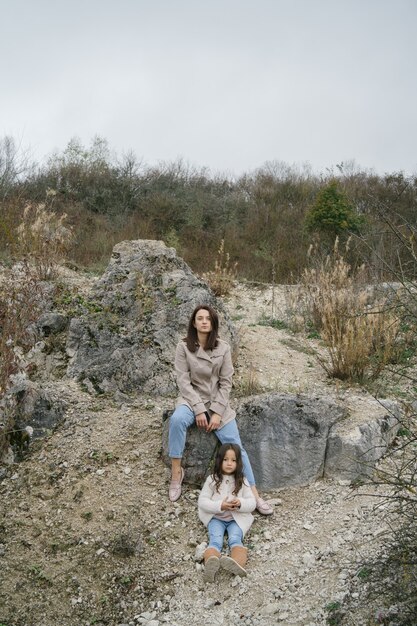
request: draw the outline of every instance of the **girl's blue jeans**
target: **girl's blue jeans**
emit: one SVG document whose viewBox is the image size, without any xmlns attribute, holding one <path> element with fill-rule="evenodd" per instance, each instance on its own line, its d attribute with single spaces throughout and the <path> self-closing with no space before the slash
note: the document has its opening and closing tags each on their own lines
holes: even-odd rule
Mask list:
<svg viewBox="0 0 417 626">
<path fill-rule="evenodd" d="M 187 430 L 195 421 L 195 416 L 192 410 L 186 405 L 183 404 L 178 406 L 170 417 L 169 432 L 169 456 L 172 458 L 182 458 L 185 446 Z M 233 443 L 239 445 L 241 449 L 244 474 L 250 486 L 255 486 L 255 479 L 248 455 L 242 445 L 236 421 L 234 418 L 220 429 L 213 431 L 221 443 Z"/>
<path fill-rule="evenodd" d="M 237 546 L 242 546 L 243 532 L 234 520 L 228 521 L 224 521 L 213 517 L 208 524 L 209 539 L 208 548 L 214 548 L 221 552 L 223 547 L 224 534 L 227 530 L 229 548 Z"/>
</svg>

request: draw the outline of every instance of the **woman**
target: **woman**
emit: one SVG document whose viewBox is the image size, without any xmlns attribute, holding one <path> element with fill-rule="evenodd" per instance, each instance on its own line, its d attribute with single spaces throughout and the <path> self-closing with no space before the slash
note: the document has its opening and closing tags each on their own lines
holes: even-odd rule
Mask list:
<svg viewBox="0 0 417 626">
<path fill-rule="evenodd" d="M 171 481 L 169 491 L 170 501 L 177 501 L 181 494 L 181 487 L 184 477 L 184 469 L 180 466 L 185 445 L 187 429 L 195 422 L 197 427 L 209 433 L 214 431 L 221 444 L 232 443 L 241 446 L 244 473 L 256 500 L 256 508 L 262 515 L 269 515 L 273 513 L 271 506 L 260 497 L 256 487 L 253 473 L 247 453 L 242 446 L 235 418 L 235 411 L 230 407 L 229 396 L 232 385 L 233 369 L 230 346 L 218 337 L 219 318 L 216 311 L 211 306 L 203 304 L 196 307 L 191 315 L 186 338 L 178 342 L 175 358 L 175 367 L 180 394 L 175 411 L 170 417 L 169 438 L 169 454 L 172 465 Z"/>
</svg>

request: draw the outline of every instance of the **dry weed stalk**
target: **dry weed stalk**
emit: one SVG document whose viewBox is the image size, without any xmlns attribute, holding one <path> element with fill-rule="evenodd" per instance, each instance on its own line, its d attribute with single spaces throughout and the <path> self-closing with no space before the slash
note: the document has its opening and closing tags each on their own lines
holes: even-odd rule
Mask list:
<svg viewBox="0 0 417 626">
<path fill-rule="evenodd" d="M 203 277 L 209 285 L 216 296 L 223 296 L 229 294 L 236 276 L 237 270 L 237 262 L 231 265 L 229 253 L 226 253 L 224 247 L 224 240 L 222 238 L 215 262 L 214 269 L 203 274 Z"/>
<path fill-rule="evenodd" d="M 366 375 L 373 379 L 396 355 L 399 330 L 399 320 L 392 307 L 388 307 L 386 300 L 372 301 L 372 296 L 366 281 L 367 273 L 364 265 L 353 271 L 338 249 L 337 238 L 333 252 L 315 266 L 304 270 L 300 288 L 302 305 L 305 319 L 309 319 L 309 325 L 318 331 L 326 344 L 330 360 L 319 359 L 321 364 L 330 376 L 353 381 L 362 381 Z"/>
<path fill-rule="evenodd" d="M 72 229 L 65 224 L 67 217 L 65 213 L 59 216 L 48 208 L 42 203 L 37 205 L 29 204 L 24 209 L 23 221 L 17 228 L 19 248 L 19 252 L 31 260 L 37 271 L 40 280 L 46 280 L 55 276 L 59 262 L 63 259 L 68 250 L 72 237 Z M 54 193 L 51 189 L 48 195 L 53 197 Z"/>
<path fill-rule="evenodd" d="M 235 388 L 235 395 L 238 397 L 245 397 L 262 393 L 263 389 L 262 385 L 260 384 L 256 370 L 252 363 L 243 375 L 239 381 Z"/>
</svg>

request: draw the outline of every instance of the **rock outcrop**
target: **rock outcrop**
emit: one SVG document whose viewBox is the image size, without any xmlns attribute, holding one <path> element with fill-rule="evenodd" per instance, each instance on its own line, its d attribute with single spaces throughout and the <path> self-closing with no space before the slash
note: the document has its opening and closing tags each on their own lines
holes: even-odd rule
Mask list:
<svg viewBox="0 0 417 626">
<path fill-rule="evenodd" d="M 236 413 L 242 442 L 250 458 L 258 488 L 269 489 L 306 485 L 324 477 L 350 482 L 358 481 L 372 474 L 377 460 L 381 458 L 396 435 L 399 422 L 399 407 L 393 403 L 380 404 L 384 413 L 378 418 L 357 426 L 349 424 L 348 409 L 328 398 L 278 393 L 270 393 L 254 397 L 242 403 Z M 183 464 L 186 468 L 186 481 L 193 483 L 201 482 L 208 472 L 217 447 L 217 440 L 211 433 L 209 437 L 194 427 L 189 430 Z M 167 443 L 168 439 L 168 421 L 164 423 L 162 453 L 164 461 L 169 464 Z"/>
<path fill-rule="evenodd" d="M 355 426 L 349 428 L 347 424 L 336 424 L 331 430 L 329 435 L 324 472 L 324 476 L 334 478 L 342 481 L 355 482 L 370 477 L 373 473 L 377 461 L 384 455 L 396 436 L 400 423 L 401 415 L 399 405 L 387 400 L 380 400 L 378 403 L 383 410 L 381 415 Z"/>
<path fill-rule="evenodd" d="M 90 391 L 131 393 L 136 391 L 166 395 L 175 392 L 175 381 L 173 375 L 173 359 L 176 343 L 185 334 L 190 314 L 196 305 L 202 303 L 212 304 L 218 311 L 221 319 L 221 336 L 233 344 L 235 339 L 235 331 L 222 304 L 213 294 L 205 282 L 196 277 L 186 263 L 161 241 L 138 240 L 122 242 L 115 246 L 109 265 L 91 293 L 90 313 L 71 320 L 68 332 L 67 353 L 70 358 L 67 375 L 83 382 Z"/>
<path fill-rule="evenodd" d="M 197 304 L 209 303 L 219 311 L 221 325 L 221 336 L 235 347 L 237 334 L 221 300 L 215 297 L 205 282 L 194 275 L 186 263 L 161 241 L 123 241 L 115 246 L 108 268 L 90 291 L 76 296 L 78 306 L 61 311 L 53 310 L 53 289 L 48 284 L 49 294 L 41 316 L 33 327 L 34 338 L 40 339 L 26 357 L 39 377 L 34 382 L 25 375 L 16 380 L 0 407 L 0 431 L 13 423 L 17 433 L 41 436 L 49 432 L 63 419 L 66 404 L 61 397 L 48 391 L 48 380 L 62 377 L 65 386 L 79 380 L 90 393 L 109 393 L 118 402 L 127 402 L 136 393 L 175 397 L 177 392 L 173 368 L 175 345 L 185 334 L 190 314 Z M 350 406 L 324 396 L 268 393 L 244 400 L 237 409 L 237 417 L 241 437 L 252 463 L 258 487 L 265 489 L 304 485 L 323 477 L 352 482 L 368 476 L 395 436 L 400 416 L 398 407 L 393 403 L 377 403 L 379 411 L 370 410 L 369 401 L 356 396 L 357 415 L 352 414 L 352 395 L 349 399 Z M 184 456 L 187 482 L 200 484 L 210 469 L 217 445 L 217 437 L 190 428 Z M 163 427 L 162 455 L 168 465 L 168 420 Z M 66 351 L 67 363 L 63 354 L 63 344 Z"/>
</svg>

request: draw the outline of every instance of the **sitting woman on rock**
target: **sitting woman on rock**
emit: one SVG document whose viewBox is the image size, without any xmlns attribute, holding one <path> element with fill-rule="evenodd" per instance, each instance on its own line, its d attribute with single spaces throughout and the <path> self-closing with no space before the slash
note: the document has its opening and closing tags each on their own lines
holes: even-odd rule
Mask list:
<svg viewBox="0 0 417 626">
<path fill-rule="evenodd" d="M 259 496 L 249 458 L 241 443 L 234 411 L 228 402 L 232 384 L 233 369 L 230 346 L 218 336 L 219 319 L 216 311 L 211 306 L 203 304 L 195 308 L 189 320 L 187 336 L 177 344 L 175 359 L 175 367 L 180 394 L 175 411 L 170 417 L 169 432 L 169 455 L 171 459 L 172 469 L 169 497 L 172 502 L 177 501 L 181 494 L 181 487 L 184 477 L 184 470 L 181 466 L 181 460 L 185 446 L 187 429 L 194 423 L 207 433 L 214 432 L 221 444 L 228 443 L 237 444 L 241 449 L 244 474 L 256 499 L 256 509 L 263 515 L 273 514 L 273 508 Z"/>
<path fill-rule="evenodd" d="M 203 578 L 205 582 L 213 582 L 216 574 L 220 567 L 236 575 L 246 576 L 247 548 L 243 547 L 242 539 L 253 523 L 253 516 L 251 512 L 255 509 L 256 503 L 255 498 L 249 485 L 244 477 L 241 450 L 237 444 L 223 444 L 218 451 L 215 462 L 213 474 L 207 478 L 199 496 L 198 505 L 200 519 L 208 529 L 209 537 L 208 546 L 204 553 L 204 560 L 205 566 Z M 224 538 L 226 531 L 230 550 L 230 557 L 221 555 Z"/>
</svg>

